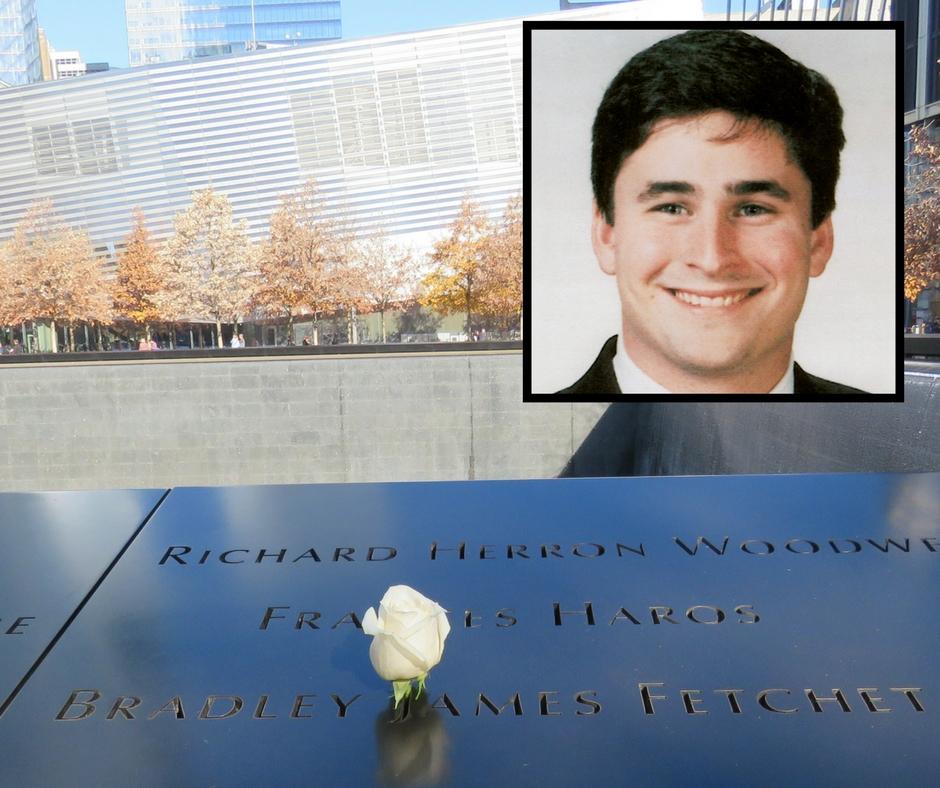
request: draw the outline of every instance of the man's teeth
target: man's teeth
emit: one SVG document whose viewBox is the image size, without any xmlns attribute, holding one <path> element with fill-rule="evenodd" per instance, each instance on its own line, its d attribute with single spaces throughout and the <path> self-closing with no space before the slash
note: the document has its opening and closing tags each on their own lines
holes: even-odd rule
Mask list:
<svg viewBox="0 0 940 788">
<path fill-rule="evenodd" d="M 723 307 L 732 305 L 738 303 L 748 296 L 749 291 L 743 291 L 737 294 L 733 295 L 714 297 L 703 296 L 675 289 L 674 294 L 680 300 L 691 305 L 706 307 Z"/>
</svg>

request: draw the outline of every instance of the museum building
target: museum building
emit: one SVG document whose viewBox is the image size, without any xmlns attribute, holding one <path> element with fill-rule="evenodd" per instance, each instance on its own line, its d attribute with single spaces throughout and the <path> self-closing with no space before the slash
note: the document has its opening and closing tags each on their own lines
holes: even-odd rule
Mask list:
<svg viewBox="0 0 940 788">
<path fill-rule="evenodd" d="M 104 267 L 113 268 L 132 225 L 132 209 L 140 207 L 155 241 L 170 236 L 174 216 L 189 206 L 192 192 L 211 187 L 231 200 L 235 220 L 247 220 L 249 236 L 256 242 L 267 236 L 269 218 L 280 198 L 315 177 L 328 213 L 350 217 L 363 233 L 380 227 L 423 252 L 453 219 L 461 201 L 469 193 L 493 216 L 522 185 L 522 46 L 520 18 L 352 40 L 344 40 L 147 65 L 86 75 L 79 79 L 14 86 L 0 90 L 0 243 L 8 239 L 32 202 L 51 198 L 57 215 L 69 225 L 86 230 Z M 640 0 L 632 3 L 539 15 L 538 20 L 707 20 L 701 0 Z M 747 18 L 770 21 L 763 9 Z M 853 18 L 880 18 L 875 9 Z"/>
<path fill-rule="evenodd" d="M 315 178 L 329 210 L 349 213 L 363 231 L 382 224 L 390 234 L 400 236 L 442 229 L 452 220 L 461 200 L 468 192 L 495 215 L 521 185 L 521 25 L 519 19 L 154 65 L 85 76 L 77 80 L 11 87 L 0 91 L 0 242 L 9 238 L 30 204 L 49 197 L 66 224 L 86 229 L 102 261 L 112 267 L 131 226 L 133 207 L 141 207 L 155 239 L 169 236 L 174 215 L 189 206 L 192 191 L 211 187 L 230 198 L 236 219 L 246 219 L 252 240 L 262 240 L 280 196 Z"/>
</svg>

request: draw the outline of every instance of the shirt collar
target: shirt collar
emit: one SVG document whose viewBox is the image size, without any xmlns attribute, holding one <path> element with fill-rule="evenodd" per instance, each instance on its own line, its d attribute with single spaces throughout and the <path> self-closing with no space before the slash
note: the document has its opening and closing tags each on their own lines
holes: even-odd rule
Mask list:
<svg viewBox="0 0 940 788">
<path fill-rule="evenodd" d="M 613 361 L 614 372 L 621 392 L 629 394 L 668 394 L 672 393 L 651 378 L 637 366 L 627 353 L 622 342 L 622 336 L 618 335 L 617 346 L 617 351 Z M 785 373 L 768 394 L 794 394 L 794 367 L 792 354 Z"/>
</svg>

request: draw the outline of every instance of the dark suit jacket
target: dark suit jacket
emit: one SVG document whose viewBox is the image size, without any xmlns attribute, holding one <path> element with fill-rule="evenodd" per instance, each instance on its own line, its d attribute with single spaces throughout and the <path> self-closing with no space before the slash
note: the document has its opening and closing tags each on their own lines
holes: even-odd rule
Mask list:
<svg viewBox="0 0 940 788">
<path fill-rule="evenodd" d="M 613 363 L 617 346 L 617 335 L 607 340 L 595 361 L 583 376 L 572 385 L 556 393 L 559 394 L 621 394 L 614 370 Z M 794 363 L 794 394 L 864 394 L 861 390 L 823 379 L 805 372 L 798 364 Z"/>
</svg>

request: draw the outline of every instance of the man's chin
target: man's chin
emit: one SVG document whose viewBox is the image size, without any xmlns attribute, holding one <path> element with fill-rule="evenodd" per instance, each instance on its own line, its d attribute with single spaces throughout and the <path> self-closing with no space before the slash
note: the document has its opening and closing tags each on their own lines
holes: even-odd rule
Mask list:
<svg viewBox="0 0 940 788">
<path fill-rule="evenodd" d="M 676 354 L 669 359 L 673 380 L 681 379 L 686 381 L 688 392 L 703 392 L 712 391 L 716 393 L 736 391 L 742 392 L 770 390 L 785 373 L 790 355 L 788 350 L 780 359 L 764 356 L 756 358 L 746 352 L 698 354 L 684 353 Z M 674 383 L 670 388 L 679 393 Z"/>
<path fill-rule="evenodd" d="M 673 363 L 677 370 L 693 376 L 710 379 L 719 379 L 739 376 L 747 372 L 752 365 L 748 363 L 746 359 L 740 357 L 720 356 L 703 357 L 699 356 L 692 357 L 682 356 L 673 359 Z"/>
<path fill-rule="evenodd" d="M 704 383 L 713 382 L 720 385 L 729 381 L 752 375 L 762 365 L 745 349 L 729 350 L 725 348 L 719 351 L 712 347 L 707 349 L 698 349 L 691 351 L 687 348 L 675 349 L 664 357 L 674 372 L 693 381 Z"/>
</svg>

